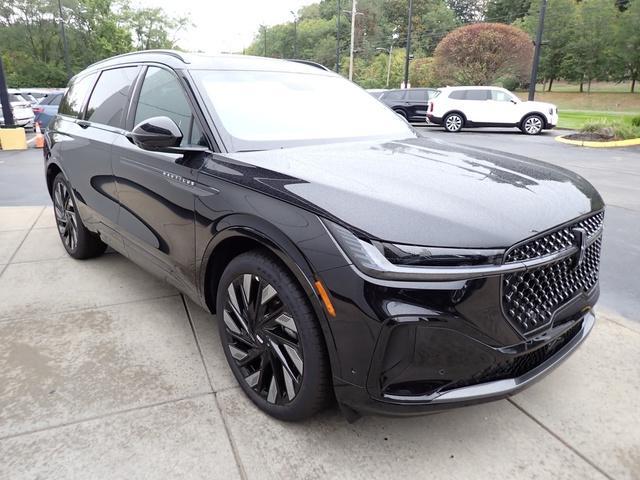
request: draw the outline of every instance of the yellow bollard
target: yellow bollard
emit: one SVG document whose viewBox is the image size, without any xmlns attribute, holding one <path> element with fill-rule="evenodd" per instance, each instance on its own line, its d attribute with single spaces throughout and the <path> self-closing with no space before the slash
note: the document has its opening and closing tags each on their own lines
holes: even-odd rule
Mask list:
<svg viewBox="0 0 640 480">
<path fill-rule="evenodd" d="M 25 150 L 28 148 L 27 145 L 26 136 L 24 128 L 20 127 L 21 128 L 0 128 L 0 149 L 5 150 Z"/>
</svg>

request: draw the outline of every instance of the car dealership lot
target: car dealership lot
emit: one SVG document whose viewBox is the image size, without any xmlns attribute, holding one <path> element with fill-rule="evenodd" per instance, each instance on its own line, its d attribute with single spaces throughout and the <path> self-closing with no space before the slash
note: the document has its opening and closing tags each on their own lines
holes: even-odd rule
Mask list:
<svg viewBox="0 0 640 480">
<path fill-rule="evenodd" d="M 267 417 L 246 400 L 226 366 L 213 318 L 171 289 L 114 252 L 84 263 L 67 257 L 58 239 L 43 180 L 41 151 L 0 152 L 0 205 L 0 251 L 0 478 L 378 478 L 398 476 L 449 478 L 638 478 L 640 470 L 640 318 L 637 311 L 640 223 L 640 150 L 580 149 L 556 143 L 548 133 L 539 137 L 469 130 L 455 135 L 428 128 L 433 137 L 526 155 L 562 164 L 586 176 L 600 190 L 608 204 L 600 318 L 590 338 L 565 364 L 532 388 L 508 400 L 412 419 L 368 417 L 350 425 L 334 409 L 305 424 L 286 424 Z"/>
</svg>

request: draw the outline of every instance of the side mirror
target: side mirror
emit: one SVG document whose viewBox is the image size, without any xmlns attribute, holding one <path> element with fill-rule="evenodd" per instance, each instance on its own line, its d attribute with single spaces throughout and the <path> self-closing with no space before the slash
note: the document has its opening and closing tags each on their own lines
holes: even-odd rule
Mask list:
<svg viewBox="0 0 640 480">
<path fill-rule="evenodd" d="M 179 146 L 182 140 L 183 135 L 177 124 L 171 118 L 164 116 L 159 116 L 146 119 L 134 127 L 133 131 L 126 134 L 127 138 L 141 149 L 162 152 L 175 153 L 179 153 Z"/>
</svg>

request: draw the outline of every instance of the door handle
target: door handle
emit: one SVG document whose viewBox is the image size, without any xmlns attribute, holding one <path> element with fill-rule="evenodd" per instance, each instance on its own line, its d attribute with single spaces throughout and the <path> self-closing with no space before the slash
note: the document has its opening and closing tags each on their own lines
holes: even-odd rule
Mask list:
<svg viewBox="0 0 640 480">
<path fill-rule="evenodd" d="M 83 120 L 77 120 L 77 122 L 76 122 L 81 128 L 85 129 L 89 127 L 91 125 L 90 122 Z"/>
</svg>

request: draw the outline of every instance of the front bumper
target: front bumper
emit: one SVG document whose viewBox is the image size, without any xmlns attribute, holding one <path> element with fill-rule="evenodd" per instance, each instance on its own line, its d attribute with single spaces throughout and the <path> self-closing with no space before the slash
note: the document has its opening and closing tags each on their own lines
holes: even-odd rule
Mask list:
<svg viewBox="0 0 640 480">
<path fill-rule="evenodd" d="M 500 276 L 466 280 L 422 282 L 403 282 L 372 279 L 349 265 L 322 272 L 322 279 L 330 289 L 337 316 L 330 321 L 340 367 L 334 370 L 334 387 L 339 403 L 357 412 L 393 415 L 417 415 L 507 397 L 525 388 L 544 376 L 575 350 L 592 329 L 595 318 L 591 309 L 597 300 L 600 290 L 596 288 L 575 298 L 559 309 L 549 327 L 533 336 L 523 337 L 503 315 L 499 301 L 502 281 Z"/>
<path fill-rule="evenodd" d="M 336 385 L 337 397 L 341 403 L 360 413 L 367 413 L 398 416 L 412 416 L 443 411 L 453 408 L 471 405 L 506 398 L 519 392 L 543 378 L 572 354 L 590 333 L 595 323 L 595 315 L 589 310 L 566 330 L 574 330 L 571 337 L 556 351 L 544 361 L 537 366 L 516 377 L 502 379 L 460 387 L 424 396 L 411 396 L 391 395 L 376 399 L 363 389 L 338 381 Z"/>
</svg>

